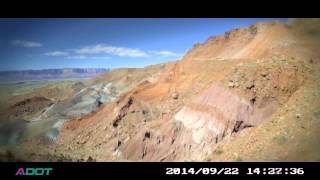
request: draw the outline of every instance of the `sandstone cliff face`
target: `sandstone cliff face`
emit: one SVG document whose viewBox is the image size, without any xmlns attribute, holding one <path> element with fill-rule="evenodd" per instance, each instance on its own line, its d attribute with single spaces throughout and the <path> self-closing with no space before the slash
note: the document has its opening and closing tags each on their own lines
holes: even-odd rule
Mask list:
<svg viewBox="0 0 320 180">
<path fill-rule="evenodd" d="M 192 129 L 192 136 L 195 143 L 201 144 L 205 140 L 209 139 L 205 137 L 213 137 L 216 143 L 226 136 L 239 131 L 244 128 L 254 126 L 263 120 L 267 118 L 274 112 L 276 108 L 274 104 L 269 104 L 262 108 L 257 108 L 251 103 L 232 93 L 227 89 L 224 88 L 220 85 L 214 85 L 200 95 L 187 106 L 182 108 L 175 116 L 175 120 L 183 123 L 187 128 Z"/>
</svg>

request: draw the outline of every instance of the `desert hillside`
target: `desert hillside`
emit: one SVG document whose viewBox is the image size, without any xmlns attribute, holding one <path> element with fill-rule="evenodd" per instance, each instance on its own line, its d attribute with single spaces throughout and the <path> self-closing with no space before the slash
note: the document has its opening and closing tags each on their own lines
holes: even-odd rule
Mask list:
<svg viewBox="0 0 320 180">
<path fill-rule="evenodd" d="M 27 135 L 19 145 L 3 148 L 3 153 L 19 159 L 34 161 L 191 161 L 320 161 L 320 147 L 318 138 L 320 125 L 320 52 L 319 19 L 298 19 L 283 23 L 276 22 L 258 23 L 239 29 L 230 30 L 222 35 L 210 37 L 203 43 L 195 44 L 180 60 L 170 63 L 155 65 L 140 69 L 117 69 L 91 80 L 72 86 L 73 88 L 67 91 L 70 95 L 57 101 L 54 96 L 49 97 L 45 92 L 52 88 L 46 87 L 38 90 L 41 94 L 33 92 L 28 94 L 29 102 L 15 96 L 16 102 L 8 108 L 19 117 L 21 102 L 24 108 L 29 108 L 28 103 L 32 102 L 37 105 L 36 111 L 44 109 L 45 114 L 36 115 L 48 120 L 24 131 Z M 20 117 L 30 114 L 23 112 Z M 35 93 L 42 97 L 35 98 Z M 31 120 L 38 120 L 33 116 Z"/>
</svg>

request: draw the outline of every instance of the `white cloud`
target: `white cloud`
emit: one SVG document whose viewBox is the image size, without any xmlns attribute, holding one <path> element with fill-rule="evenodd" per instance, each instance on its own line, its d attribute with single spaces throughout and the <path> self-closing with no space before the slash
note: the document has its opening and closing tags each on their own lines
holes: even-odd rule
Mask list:
<svg viewBox="0 0 320 180">
<path fill-rule="evenodd" d="M 41 43 L 37 42 L 28 41 L 18 40 L 15 40 L 11 41 L 11 44 L 14 45 L 22 46 L 28 48 L 41 47 L 42 45 Z"/>
<path fill-rule="evenodd" d="M 54 57 L 59 56 L 66 56 L 70 53 L 67 52 L 59 51 L 55 51 L 51 52 L 45 53 L 46 56 L 56 56 Z"/>
<path fill-rule="evenodd" d="M 78 55 L 80 56 L 67 56 L 67 59 L 86 59 L 87 57 L 83 55 Z"/>
<path fill-rule="evenodd" d="M 107 56 L 101 56 L 103 57 L 98 56 L 89 57 L 92 59 L 101 59 L 106 60 L 111 58 Z"/>
<path fill-rule="evenodd" d="M 68 56 L 65 58 L 70 59 L 97 59 L 106 60 L 111 58 L 109 57 L 105 56 L 107 57 L 101 56 L 91 56 L 79 55 L 76 55 L 72 56 Z"/>
<path fill-rule="evenodd" d="M 182 54 L 169 51 L 149 51 L 150 54 L 153 54 L 159 56 L 161 56 L 170 57 L 168 56 L 173 57 L 177 57 L 182 56 Z"/>
<path fill-rule="evenodd" d="M 167 57 L 181 57 L 183 54 L 165 50 L 161 51 L 143 51 L 138 49 L 134 49 L 125 47 L 119 47 L 102 44 L 99 44 L 91 46 L 86 46 L 81 48 L 75 49 L 71 49 L 63 51 L 55 51 L 46 53 L 46 55 L 51 56 L 66 56 L 67 59 L 110 59 L 110 57 L 108 56 L 103 56 L 106 55 L 111 55 L 125 57 L 143 58 L 148 57 L 158 58 Z"/>
<path fill-rule="evenodd" d="M 109 46 L 102 44 L 97 44 L 99 45 L 92 46 L 88 46 L 78 49 L 75 50 L 76 53 L 81 54 L 98 54 L 102 53 L 119 56 L 126 57 L 147 57 L 151 56 L 147 53 L 138 49 L 134 49 L 122 47 Z"/>
<path fill-rule="evenodd" d="M 76 49 L 73 51 L 79 54 L 107 54 L 119 56 L 132 57 L 150 57 L 154 56 L 171 57 L 178 57 L 182 56 L 182 54 L 173 52 L 171 51 L 141 51 L 143 50 L 129 48 L 123 47 L 110 46 L 102 44 L 97 44 L 99 45 L 90 46 L 86 46 L 82 48 L 78 49 Z"/>
</svg>

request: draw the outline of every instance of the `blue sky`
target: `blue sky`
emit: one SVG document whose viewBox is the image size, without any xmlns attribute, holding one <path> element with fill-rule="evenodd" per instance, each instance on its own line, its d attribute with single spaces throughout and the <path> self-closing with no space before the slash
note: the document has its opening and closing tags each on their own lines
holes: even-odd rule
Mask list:
<svg viewBox="0 0 320 180">
<path fill-rule="evenodd" d="M 241 19 L 237 18 L 219 19 L 149 19 L 117 19 L 100 18 L 96 19 L 0 19 L 0 70 L 44 69 L 57 68 L 107 68 L 130 67 L 142 67 L 148 65 L 179 59 L 184 53 L 196 43 L 205 41 L 209 36 L 222 34 L 226 31 L 236 28 L 248 26 L 256 22 L 267 21 L 280 21 L 284 22 L 288 19 Z"/>
</svg>

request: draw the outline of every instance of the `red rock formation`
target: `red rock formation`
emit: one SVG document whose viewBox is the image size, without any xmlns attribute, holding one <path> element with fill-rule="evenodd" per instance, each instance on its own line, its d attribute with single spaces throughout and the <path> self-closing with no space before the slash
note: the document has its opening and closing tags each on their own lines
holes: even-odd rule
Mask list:
<svg viewBox="0 0 320 180">
<path fill-rule="evenodd" d="M 275 104 L 270 104 L 260 109 L 233 93 L 229 90 L 224 88 L 220 85 L 213 85 L 208 89 L 196 98 L 188 105 L 182 108 L 175 116 L 175 120 L 182 122 L 187 128 L 192 130 L 193 141 L 199 144 L 208 136 L 215 138 L 216 143 L 225 136 L 238 131 L 243 128 L 253 126 L 257 124 L 272 114 L 276 108 Z"/>
</svg>

